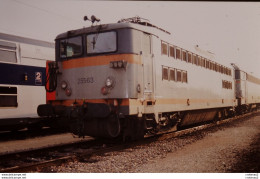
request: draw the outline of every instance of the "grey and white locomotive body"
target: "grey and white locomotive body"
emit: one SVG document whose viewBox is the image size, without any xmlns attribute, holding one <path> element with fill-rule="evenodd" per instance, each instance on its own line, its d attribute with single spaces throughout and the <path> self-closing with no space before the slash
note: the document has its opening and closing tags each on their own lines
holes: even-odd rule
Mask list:
<svg viewBox="0 0 260 179">
<path fill-rule="evenodd" d="M 201 52 L 195 48 L 190 50 L 181 47 L 172 39 L 170 34 L 160 32 L 160 36 L 153 36 L 153 60 L 153 74 L 154 82 L 153 101 L 152 105 L 145 106 L 146 110 L 150 110 L 158 114 L 158 122 L 170 117 L 171 112 L 178 112 L 183 115 L 179 125 L 183 126 L 213 120 L 217 115 L 222 116 L 227 116 L 229 112 L 234 110 L 234 106 L 236 105 L 235 91 L 233 80 L 233 70 L 215 62 L 213 56 L 209 54 Z"/>
<path fill-rule="evenodd" d="M 49 65 L 50 78 L 49 85 L 49 90 L 55 92 L 55 97 L 46 104 L 38 106 L 38 115 L 43 116 L 51 116 L 66 119 L 70 123 L 73 133 L 80 135 L 85 135 L 107 137 L 129 136 L 134 138 L 142 136 L 147 132 L 157 132 L 161 130 L 175 130 L 179 126 L 187 126 L 210 121 L 226 117 L 232 114 L 237 103 L 235 92 L 233 68 L 218 64 L 210 54 L 195 49 L 189 49 L 182 47 L 175 42 L 170 33 L 147 22 L 143 22 L 136 18 L 131 18 L 115 24 L 98 25 L 71 31 L 58 35 L 56 39 L 56 62 Z"/>
</svg>

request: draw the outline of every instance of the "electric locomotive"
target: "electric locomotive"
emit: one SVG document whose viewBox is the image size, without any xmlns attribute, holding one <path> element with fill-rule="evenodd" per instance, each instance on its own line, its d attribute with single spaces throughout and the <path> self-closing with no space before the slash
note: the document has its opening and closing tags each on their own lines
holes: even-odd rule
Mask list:
<svg viewBox="0 0 260 179">
<path fill-rule="evenodd" d="M 137 139 L 143 137 L 145 133 L 156 133 L 162 131 L 174 131 L 179 127 L 183 127 L 227 117 L 234 113 L 237 103 L 233 78 L 234 74 L 232 68 L 217 63 L 211 53 L 200 51 L 197 46 L 193 49 L 185 49 L 176 43 L 169 32 L 138 17 L 123 19 L 113 24 L 100 24 L 76 30 L 72 30 L 61 34 L 56 37 L 56 61 L 48 64 L 48 77 L 47 90 L 53 94 L 48 103 L 38 106 L 38 114 L 66 121 L 74 134 L 81 136 L 87 135 L 97 137 L 105 137 L 114 138 L 119 137 Z M 100 20 L 93 16 L 91 18 L 92 23 Z"/>
</svg>

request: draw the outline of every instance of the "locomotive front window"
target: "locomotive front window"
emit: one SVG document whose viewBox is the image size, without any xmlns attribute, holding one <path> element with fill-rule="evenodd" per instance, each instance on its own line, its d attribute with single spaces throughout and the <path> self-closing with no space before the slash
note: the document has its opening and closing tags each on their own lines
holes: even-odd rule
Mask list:
<svg viewBox="0 0 260 179">
<path fill-rule="evenodd" d="M 111 52 L 115 52 L 117 49 L 117 35 L 115 31 L 110 31 L 112 32 L 108 32 L 92 34 L 87 35 L 86 39 L 87 43 L 87 54 L 107 53 Z"/>
<path fill-rule="evenodd" d="M 66 39 L 60 41 L 60 57 L 63 58 L 69 58 L 79 56 L 82 54 L 82 37 L 80 36 L 76 37 L 74 37 Z"/>
</svg>

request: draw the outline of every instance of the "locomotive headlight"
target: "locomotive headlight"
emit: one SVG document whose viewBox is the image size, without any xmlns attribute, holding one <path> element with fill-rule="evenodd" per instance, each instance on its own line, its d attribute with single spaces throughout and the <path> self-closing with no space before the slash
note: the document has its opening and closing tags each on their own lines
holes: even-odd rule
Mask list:
<svg viewBox="0 0 260 179">
<path fill-rule="evenodd" d="M 113 65 L 114 68 L 117 68 L 118 67 L 118 63 L 116 62 L 114 62 Z"/>
<path fill-rule="evenodd" d="M 68 86 L 66 82 L 64 81 L 62 81 L 61 86 L 61 87 L 64 91 L 67 87 Z"/>
<path fill-rule="evenodd" d="M 114 81 L 112 77 L 108 77 L 106 80 L 106 86 L 108 87 L 112 87 L 114 83 Z"/>
<path fill-rule="evenodd" d="M 123 61 L 118 61 L 118 67 L 121 68 L 123 67 Z"/>
<path fill-rule="evenodd" d="M 107 87 L 103 87 L 101 88 L 101 92 L 103 95 L 107 95 L 109 93 L 109 89 Z"/>
<path fill-rule="evenodd" d="M 65 91 L 65 92 L 67 96 L 71 96 L 72 92 L 73 91 L 69 88 L 68 87 Z"/>
<path fill-rule="evenodd" d="M 109 65 L 110 68 L 120 69 L 121 68 L 126 68 L 127 65 L 127 61 L 121 60 L 119 61 L 111 61 Z"/>
</svg>

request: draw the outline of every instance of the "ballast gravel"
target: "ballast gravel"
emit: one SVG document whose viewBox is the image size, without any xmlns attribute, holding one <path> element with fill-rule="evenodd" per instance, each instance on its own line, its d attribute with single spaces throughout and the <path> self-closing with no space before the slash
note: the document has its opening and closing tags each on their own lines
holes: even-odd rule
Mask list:
<svg viewBox="0 0 260 179">
<path fill-rule="evenodd" d="M 87 158 L 63 164 L 60 166 L 53 166 L 47 169 L 47 172 L 78 173 L 163 173 L 174 173 L 205 172 L 210 173 L 237 172 L 241 173 L 246 172 L 260 172 L 260 165 L 258 161 L 260 150 L 259 142 L 260 144 L 260 116 L 256 116 L 250 118 L 242 119 L 218 126 L 213 127 L 187 135 L 158 141 L 119 151 L 103 154 L 105 155 L 97 155 Z"/>
</svg>

